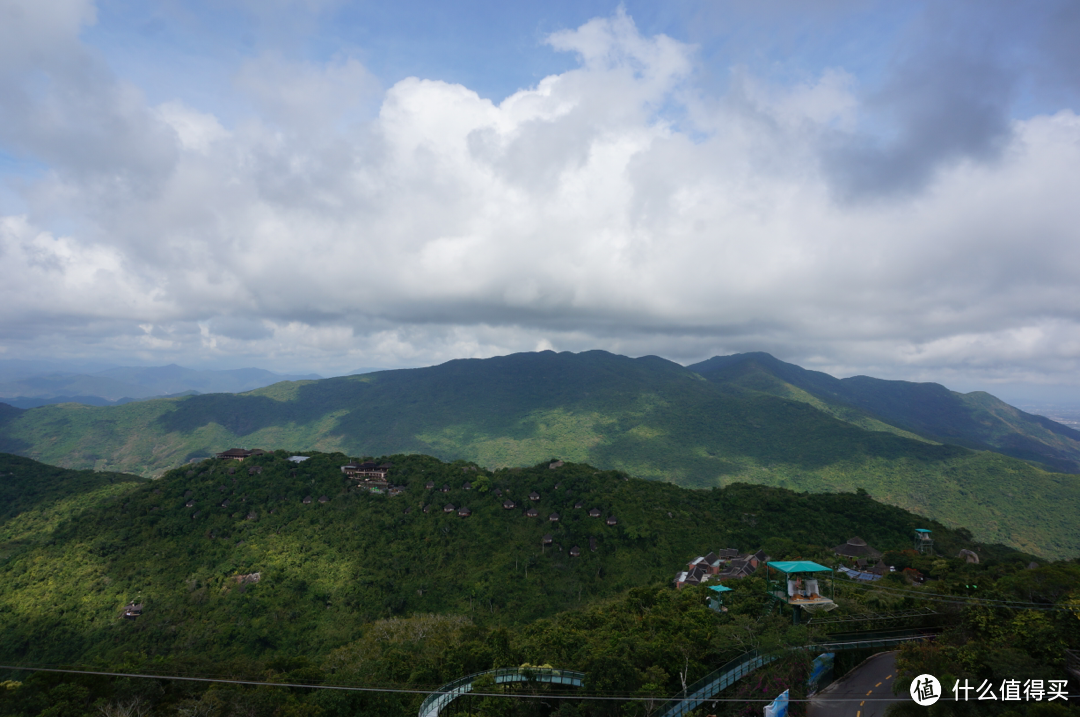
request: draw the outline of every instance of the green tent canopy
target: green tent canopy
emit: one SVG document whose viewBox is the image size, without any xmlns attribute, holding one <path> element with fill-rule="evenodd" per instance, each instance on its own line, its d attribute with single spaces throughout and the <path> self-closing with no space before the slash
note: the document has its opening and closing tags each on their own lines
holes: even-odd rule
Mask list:
<svg viewBox="0 0 1080 717">
<path fill-rule="evenodd" d="M 831 572 L 831 568 L 826 567 L 811 561 L 776 561 L 767 563 L 768 566 L 786 574 L 809 572 Z"/>
<path fill-rule="evenodd" d="M 714 586 L 709 586 L 710 590 L 720 593 L 730 591 L 732 591 L 732 589 L 728 587 L 721 585 L 716 585 Z"/>
</svg>

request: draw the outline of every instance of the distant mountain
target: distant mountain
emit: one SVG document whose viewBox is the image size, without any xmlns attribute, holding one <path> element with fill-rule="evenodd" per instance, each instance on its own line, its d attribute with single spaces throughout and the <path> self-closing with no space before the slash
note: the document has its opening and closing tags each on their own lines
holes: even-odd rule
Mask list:
<svg viewBox="0 0 1080 717">
<path fill-rule="evenodd" d="M 116 367 L 116 365 L 98 362 L 14 359 L 0 359 L 0 383 L 15 381 L 30 377 L 54 374 L 90 374 Z"/>
<path fill-rule="evenodd" d="M 300 375 L 279 374 L 256 368 L 225 370 L 195 370 L 173 365 L 157 367 L 111 367 L 92 374 L 52 373 L 24 375 L 0 384 L 0 399 L 12 399 L 9 403 L 23 407 L 31 407 L 64 401 L 94 405 L 113 405 L 151 397 L 172 396 L 191 392 L 206 393 L 236 393 L 263 387 L 281 381 L 316 380 L 322 378 L 316 374 Z M 27 366 L 18 366 L 19 371 L 25 372 Z"/>
<path fill-rule="evenodd" d="M 1049 556 L 1080 555 L 1080 539 L 1073 516 L 1080 513 L 1080 479 L 1050 472 L 992 450 L 977 451 L 919 434 L 910 423 L 900 428 L 868 411 L 831 397 L 826 400 L 775 374 L 799 368 L 777 362 L 776 373 L 736 360 L 688 368 L 654 356 L 632 359 L 600 351 L 580 353 L 528 353 L 482 360 L 458 360 L 427 368 L 389 371 L 305 382 L 284 382 L 241 394 L 220 393 L 99 408 L 66 404 L 19 411 L 13 407 L 0 410 L 0 449 L 67 467 L 119 470 L 149 476 L 233 446 L 334 451 L 356 456 L 422 452 L 445 459 L 466 459 L 491 468 L 534 464 L 554 456 L 690 487 L 707 487 L 749 482 L 814 492 L 867 490 L 876 499 L 973 531 L 977 538 Z M 809 377 L 826 385 L 838 380 L 819 374 Z M 810 380 L 799 380 L 821 394 Z"/>
<path fill-rule="evenodd" d="M 25 397 L 20 396 L 15 398 L 5 398 L 4 402 L 14 407 L 24 409 L 35 408 L 43 406 L 65 403 L 74 403 L 93 406 L 115 406 L 134 402 L 142 399 L 126 397 L 112 401 L 96 396 L 53 396 L 46 398 Z M 160 396 L 154 396 L 154 398 L 174 398 L 199 395 L 199 391 L 185 391 L 179 393 Z"/>
<path fill-rule="evenodd" d="M 880 423 L 935 441 L 981 450 L 990 450 L 1041 464 L 1051 470 L 1080 473 L 1080 432 L 1045 417 L 1024 412 L 984 392 L 957 393 L 939 384 L 877 379 L 864 376 L 841 379 L 781 361 L 766 353 L 747 353 L 709 359 L 688 368 L 721 385 L 737 386 L 811 404 L 841 419 L 869 428 Z"/>
</svg>

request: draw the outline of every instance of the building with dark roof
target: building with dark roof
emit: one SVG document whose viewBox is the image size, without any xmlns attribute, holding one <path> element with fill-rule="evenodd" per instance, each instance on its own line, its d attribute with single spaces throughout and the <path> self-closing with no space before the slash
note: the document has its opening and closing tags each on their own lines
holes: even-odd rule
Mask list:
<svg viewBox="0 0 1080 717">
<path fill-rule="evenodd" d="M 242 461 L 249 457 L 260 455 L 266 453 L 261 449 L 248 450 L 239 448 L 232 448 L 228 450 L 215 455 L 218 459 L 229 460 Z"/>
<path fill-rule="evenodd" d="M 860 537 L 856 536 L 851 538 L 846 542 L 834 548 L 835 553 L 846 557 L 859 558 L 879 558 L 883 553 L 871 547 Z"/>
</svg>

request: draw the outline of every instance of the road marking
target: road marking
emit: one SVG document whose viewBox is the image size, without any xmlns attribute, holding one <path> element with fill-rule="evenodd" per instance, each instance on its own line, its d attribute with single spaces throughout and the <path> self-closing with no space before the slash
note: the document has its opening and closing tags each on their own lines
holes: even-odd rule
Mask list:
<svg viewBox="0 0 1080 717">
<path fill-rule="evenodd" d="M 881 686 L 882 684 L 882 682 L 878 682 L 875 686 L 875 688 Z"/>
<path fill-rule="evenodd" d="M 884 679 L 889 680 L 894 675 L 890 674 Z"/>
<path fill-rule="evenodd" d="M 872 689 L 870 690 L 866 693 L 868 695 L 872 694 L 873 690 Z"/>
<path fill-rule="evenodd" d="M 861 710 L 860 710 L 858 711 L 857 712 L 856 717 L 861 717 Z"/>
<path fill-rule="evenodd" d="M 864 706 L 865 702 L 865 700 L 863 701 L 861 701 L 859 707 Z"/>
</svg>

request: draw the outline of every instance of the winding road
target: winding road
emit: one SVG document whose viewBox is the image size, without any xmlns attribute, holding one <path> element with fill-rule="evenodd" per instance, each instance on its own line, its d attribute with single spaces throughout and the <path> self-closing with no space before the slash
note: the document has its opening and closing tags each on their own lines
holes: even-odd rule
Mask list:
<svg viewBox="0 0 1080 717">
<path fill-rule="evenodd" d="M 808 717 L 882 717 L 890 704 L 911 700 L 906 694 L 894 695 L 891 687 L 896 677 L 895 652 L 885 652 L 872 656 L 842 679 L 832 684 L 813 698 L 808 711 Z"/>
</svg>

